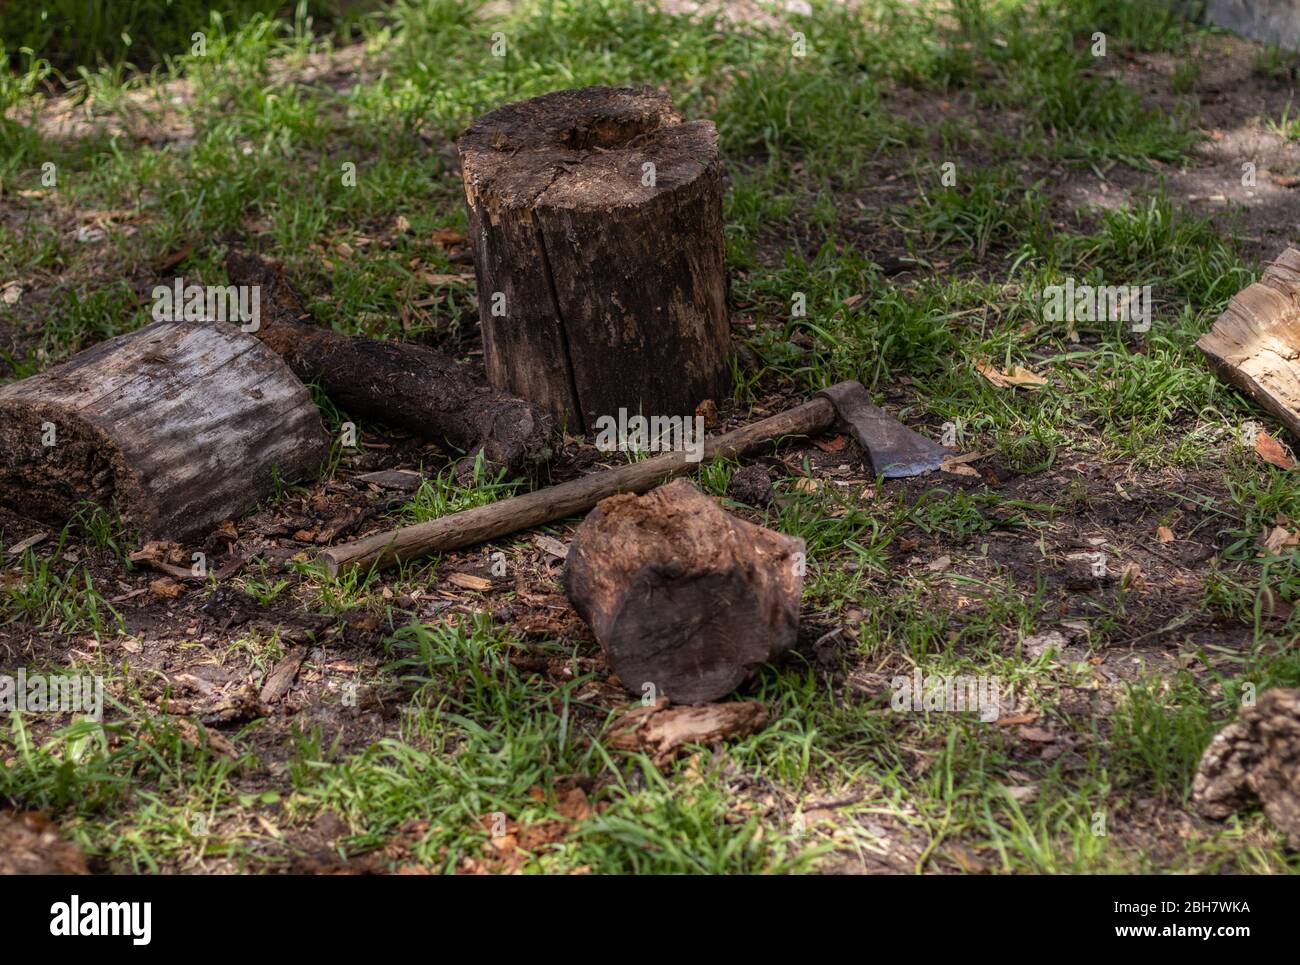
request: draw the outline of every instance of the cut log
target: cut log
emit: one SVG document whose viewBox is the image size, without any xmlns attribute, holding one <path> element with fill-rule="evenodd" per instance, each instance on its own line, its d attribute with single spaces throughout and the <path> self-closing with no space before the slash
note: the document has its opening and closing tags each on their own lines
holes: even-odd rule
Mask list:
<svg viewBox="0 0 1300 965">
<path fill-rule="evenodd" d="M 482 452 L 490 476 L 503 469 L 513 473 L 530 469 L 550 458 L 551 421 L 538 406 L 479 384 L 454 359 L 429 347 L 346 335 L 313 324 L 302 300 L 278 264 L 251 253 L 230 251 L 225 262 L 231 284 L 260 286 L 260 326 L 255 334 L 285 360 L 301 381 L 318 384 L 334 403 L 352 415 L 379 420 L 406 429 L 423 437 L 444 441 L 466 452 L 455 473 L 462 483 L 470 478 L 476 456 Z"/>
<path fill-rule="evenodd" d="M 1213 327 L 1198 340 L 1197 345 L 1221 379 L 1238 388 L 1279 419 L 1296 438 L 1300 440 L 1300 251 L 1290 247 L 1266 267 L 1260 279 L 1234 296 Z"/>
<path fill-rule="evenodd" d="M 1237 812 L 1260 804 L 1270 822 L 1287 836 L 1290 848 L 1300 851 L 1300 689 L 1274 688 L 1261 694 L 1255 706 L 1243 708 L 1239 719 L 1229 724 L 1217 734 L 1203 754 L 1193 786 L 1193 803 L 1199 813 L 1207 818 L 1222 820 Z"/>
<path fill-rule="evenodd" d="M 639 696 L 652 692 L 678 704 L 704 703 L 727 695 L 796 641 L 803 572 L 804 541 L 737 519 L 685 480 L 678 480 L 642 496 L 622 494 L 604 499 L 584 520 L 570 544 L 564 584 L 569 599 L 601 645 L 611 668 L 625 687 Z"/>
<path fill-rule="evenodd" d="M 84 499 L 114 509 L 129 527 L 151 538 L 180 539 L 204 534 L 222 521 L 240 516 L 273 491 L 277 480 L 294 481 L 315 476 L 328 453 L 328 440 L 309 392 L 275 353 L 234 326 L 215 322 L 157 322 L 136 332 L 105 341 L 40 374 L 0 388 L 0 501 L 29 516 L 53 522 L 67 521 Z"/>
<path fill-rule="evenodd" d="M 538 403 L 572 433 L 589 429 L 601 415 L 616 416 L 620 408 L 649 415 L 690 415 L 702 400 L 719 398 L 727 389 L 729 341 L 722 215 L 722 180 L 716 128 L 708 121 L 684 123 L 666 94 L 650 88 L 590 88 L 552 93 L 497 109 L 476 121 L 458 142 L 474 247 L 485 360 L 490 383 Z"/>
</svg>

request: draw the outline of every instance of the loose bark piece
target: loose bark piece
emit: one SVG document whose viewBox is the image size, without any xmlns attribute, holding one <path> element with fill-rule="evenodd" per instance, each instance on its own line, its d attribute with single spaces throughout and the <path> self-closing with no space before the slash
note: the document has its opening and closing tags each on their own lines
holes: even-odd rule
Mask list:
<svg viewBox="0 0 1300 965">
<path fill-rule="evenodd" d="M 565 594 L 603 647 L 608 664 L 626 688 L 639 695 L 648 684 L 677 704 L 703 703 L 723 697 L 795 643 L 802 586 L 804 541 L 735 518 L 685 480 L 678 480 L 642 496 L 623 494 L 604 499 L 578 528 L 566 559 Z"/>
<path fill-rule="evenodd" d="M 294 481 L 316 475 L 328 451 L 327 438 L 311 396 L 275 353 L 234 326 L 215 322 L 157 322 L 136 332 L 105 341 L 40 374 L 0 388 L 0 501 L 31 517 L 60 523 L 70 518 L 84 499 L 115 509 L 127 524 L 147 536 L 176 539 L 205 534 L 223 520 L 240 516 L 273 491 L 275 480 Z"/>
<path fill-rule="evenodd" d="M 595 87 L 555 92 L 498 109 L 478 119 L 458 141 L 475 258 L 485 359 L 490 383 L 538 403 L 571 432 L 587 430 L 602 415 L 616 416 L 620 408 L 649 415 L 691 415 L 702 400 L 721 397 L 727 388 L 729 340 L 721 203 L 722 183 L 717 131 L 710 121 L 684 123 L 665 93 L 649 88 Z"/>
<path fill-rule="evenodd" d="M 768 714 L 766 706 L 758 700 L 730 702 L 693 706 L 669 707 L 667 699 L 661 697 L 651 704 L 638 707 L 618 718 L 611 727 L 608 744 L 616 749 L 649 753 L 656 765 L 660 766 L 670 761 L 685 745 L 714 743 L 729 738 L 747 736 L 762 729 L 767 724 Z"/>
<path fill-rule="evenodd" d="M 260 701 L 264 704 L 274 703 L 289 692 L 303 662 L 306 656 L 306 647 L 298 646 L 289 651 L 280 661 L 276 663 L 264 683 L 259 695 Z"/>
<path fill-rule="evenodd" d="M 230 251 L 225 262 L 231 284 L 260 286 L 261 325 L 256 336 L 283 358 L 301 380 L 318 384 L 331 399 L 350 414 L 377 419 L 428 437 L 445 440 L 468 454 L 459 463 L 456 476 L 463 481 L 471 475 L 476 455 L 482 452 L 490 473 L 503 468 L 514 473 L 550 458 L 550 421 L 538 406 L 476 383 L 454 359 L 426 346 L 349 336 L 311 324 L 300 295 L 293 289 L 280 265 L 247 252 Z"/>
<path fill-rule="evenodd" d="M 1295 437 L 1300 438 L 1300 250 L 1289 248 L 1265 269 L 1260 279 L 1234 296 L 1213 327 L 1198 340 L 1197 345 L 1219 377 L 1244 392 L 1283 423 Z"/>
<path fill-rule="evenodd" d="M 1193 786 L 1193 803 L 1199 813 L 1208 818 L 1221 820 L 1258 802 L 1271 823 L 1286 835 L 1291 848 L 1300 850 L 1300 688 L 1274 688 L 1260 695 L 1255 706 L 1243 708 L 1238 720 L 1228 725 L 1216 735 L 1203 755 Z"/>
<path fill-rule="evenodd" d="M 758 451 L 785 436 L 813 434 L 827 429 L 835 419 L 835 408 L 828 398 L 820 397 L 758 422 L 705 440 L 702 463 L 689 462 L 687 452 L 671 452 L 515 497 L 418 524 L 375 534 L 322 552 L 320 558 L 333 576 L 353 568 L 384 567 L 430 554 L 468 546 L 587 511 L 604 498 L 619 493 L 642 493 L 716 458 L 735 458 Z"/>
</svg>

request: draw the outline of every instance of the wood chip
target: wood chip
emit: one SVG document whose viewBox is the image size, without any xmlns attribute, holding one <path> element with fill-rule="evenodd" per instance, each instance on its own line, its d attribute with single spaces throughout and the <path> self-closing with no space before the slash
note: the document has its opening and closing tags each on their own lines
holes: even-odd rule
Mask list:
<svg viewBox="0 0 1300 965">
<path fill-rule="evenodd" d="M 289 651 L 274 667 L 264 683 L 259 695 L 260 701 L 265 704 L 273 703 L 288 693 L 306 655 L 306 647 L 298 646 Z"/>
<path fill-rule="evenodd" d="M 448 575 L 447 580 L 454 585 L 463 589 L 479 592 L 483 592 L 491 589 L 494 583 L 489 579 L 468 573 L 454 572 Z"/>
<path fill-rule="evenodd" d="M 47 538 L 48 534 L 45 532 L 38 532 L 10 546 L 7 551 L 8 555 L 15 556 L 38 544 Z"/>
<path fill-rule="evenodd" d="M 768 712 L 763 702 L 755 700 L 688 706 L 668 707 L 666 698 L 661 698 L 653 704 L 639 706 L 617 719 L 611 727 L 609 745 L 627 751 L 645 751 L 658 767 L 672 760 L 684 745 L 713 743 L 728 738 L 746 736 L 756 732 L 767 724 Z"/>
<path fill-rule="evenodd" d="M 564 543 L 558 539 L 544 534 L 540 534 L 534 537 L 534 542 L 538 547 L 551 556 L 561 559 L 566 559 L 570 548 Z"/>
<path fill-rule="evenodd" d="M 376 486 L 382 488 L 408 492 L 415 491 L 422 484 L 424 477 L 419 473 L 411 470 L 391 469 L 367 473 L 354 477 L 356 481 Z"/>
</svg>

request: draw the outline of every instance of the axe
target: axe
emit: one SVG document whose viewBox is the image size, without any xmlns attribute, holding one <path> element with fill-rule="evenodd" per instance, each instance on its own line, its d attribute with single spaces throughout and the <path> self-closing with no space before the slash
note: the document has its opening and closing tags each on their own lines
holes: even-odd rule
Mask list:
<svg viewBox="0 0 1300 965">
<path fill-rule="evenodd" d="M 324 550 L 319 557 L 332 576 L 356 568 L 384 567 L 426 555 L 464 547 L 591 510 L 603 498 L 622 492 L 643 493 L 696 467 L 685 452 L 675 451 L 483 506 L 373 535 Z M 911 430 L 871 403 L 865 388 L 858 381 L 845 381 L 827 388 L 802 405 L 705 441 L 703 459 L 736 458 L 764 443 L 790 435 L 815 435 L 833 427 L 852 436 L 868 454 L 874 474 L 888 478 L 913 476 L 937 469 L 952 452 Z"/>
</svg>

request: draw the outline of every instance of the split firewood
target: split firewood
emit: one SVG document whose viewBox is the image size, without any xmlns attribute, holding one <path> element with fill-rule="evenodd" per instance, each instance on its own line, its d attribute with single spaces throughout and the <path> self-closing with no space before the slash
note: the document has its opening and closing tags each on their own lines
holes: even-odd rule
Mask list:
<svg viewBox="0 0 1300 965">
<path fill-rule="evenodd" d="M 470 477 L 476 457 L 481 451 L 490 474 L 503 468 L 511 472 L 524 470 L 550 457 L 550 421 L 538 406 L 479 384 L 449 356 L 425 346 L 349 336 L 313 324 L 298 293 L 291 286 L 280 265 L 248 252 L 229 251 L 225 263 L 231 284 L 260 286 L 260 329 L 254 334 L 283 358 L 302 381 L 318 384 L 334 402 L 351 414 L 380 420 L 409 430 L 421 436 L 444 440 L 467 453 L 457 466 L 457 478 L 463 481 Z"/>
<path fill-rule="evenodd" d="M 1243 708 L 1238 720 L 1228 725 L 1216 735 L 1203 755 L 1193 786 L 1193 803 L 1199 814 L 1218 821 L 1258 803 L 1271 823 L 1287 836 L 1290 848 L 1300 850 L 1300 688 L 1274 688 L 1260 695 L 1255 706 Z"/>
<path fill-rule="evenodd" d="M 611 669 L 630 692 L 666 697 L 676 704 L 704 703 L 726 695 L 795 643 L 803 578 L 804 541 L 741 520 L 727 513 L 686 480 L 678 480 L 644 495 L 622 494 L 603 499 L 581 524 L 568 551 L 565 584 L 567 596 L 602 646 Z"/>
<path fill-rule="evenodd" d="M 458 141 L 475 258 L 485 359 L 490 383 L 541 404 L 559 424 L 575 434 L 623 408 L 635 413 L 690 416 L 702 401 L 724 396 L 729 378 L 730 329 L 727 309 L 722 208 L 722 172 L 717 131 L 710 121 L 683 122 L 667 94 L 651 88 L 590 88 L 554 92 L 502 107 L 476 120 Z"/>
<path fill-rule="evenodd" d="M 85 499 L 116 511 L 128 526 L 150 537 L 178 539 L 204 534 L 224 520 L 240 516 L 273 491 L 277 481 L 290 482 L 315 476 L 328 453 L 328 439 L 309 393 L 278 356 L 253 337 L 226 323 L 163 321 L 97 345 L 37 375 L 0 388 L 0 501 L 29 517 L 60 523 L 69 519 Z"/>
<path fill-rule="evenodd" d="M 1197 345 L 1220 378 L 1244 392 L 1263 408 L 1278 418 L 1296 437 L 1300 439 L 1300 250 L 1289 248 L 1266 267 L 1260 279 L 1234 296 L 1213 327 L 1198 340 Z"/>
</svg>

